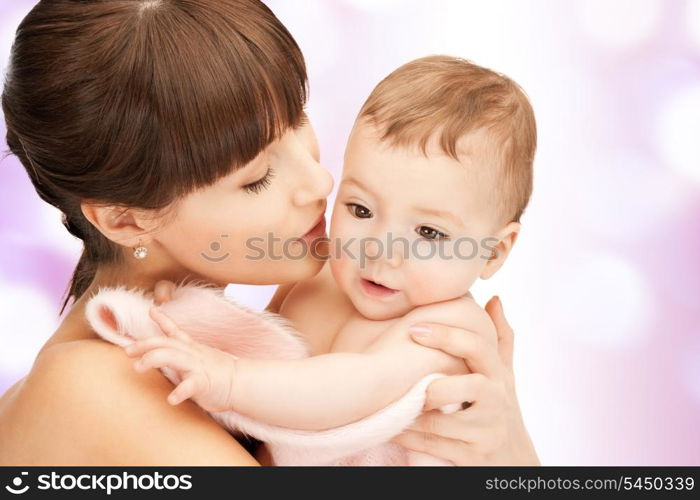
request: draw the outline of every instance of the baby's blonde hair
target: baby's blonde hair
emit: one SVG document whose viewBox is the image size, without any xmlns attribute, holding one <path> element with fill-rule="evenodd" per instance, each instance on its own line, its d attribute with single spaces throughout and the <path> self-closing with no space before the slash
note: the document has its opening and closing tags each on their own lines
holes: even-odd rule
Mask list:
<svg viewBox="0 0 700 500">
<path fill-rule="evenodd" d="M 517 83 L 504 75 L 459 58 L 437 55 L 414 60 L 396 69 L 376 86 L 361 109 L 358 118 L 368 120 L 380 129 L 381 139 L 388 141 L 394 146 L 419 146 L 425 155 L 429 140 L 434 136 L 443 152 L 458 160 L 460 153 L 458 142 L 465 135 L 483 128 L 489 131 L 489 138 L 494 140 L 495 148 L 492 152 L 499 161 L 499 188 L 503 193 L 500 204 L 503 217 L 510 221 L 519 221 L 528 203 L 532 189 L 532 168 L 536 146 L 536 125 L 533 111 L 527 96 Z"/>
</svg>

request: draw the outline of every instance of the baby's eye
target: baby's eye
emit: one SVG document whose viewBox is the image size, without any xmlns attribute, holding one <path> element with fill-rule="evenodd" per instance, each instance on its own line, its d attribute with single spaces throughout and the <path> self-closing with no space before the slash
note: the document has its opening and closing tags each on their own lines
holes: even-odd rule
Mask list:
<svg viewBox="0 0 700 500">
<path fill-rule="evenodd" d="M 367 219 L 372 217 L 372 212 L 367 208 L 361 205 L 353 203 L 346 204 L 351 214 L 357 218 Z"/>
<path fill-rule="evenodd" d="M 437 230 L 428 226 L 420 226 L 415 230 L 419 235 L 426 239 L 433 240 L 440 240 L 449 238 L 449 236 L 444 233 Z"/>
</svg>

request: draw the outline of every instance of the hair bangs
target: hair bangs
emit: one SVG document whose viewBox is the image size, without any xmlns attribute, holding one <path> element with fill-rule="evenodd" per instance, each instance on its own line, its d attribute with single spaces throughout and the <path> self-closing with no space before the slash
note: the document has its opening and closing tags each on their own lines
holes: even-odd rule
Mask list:
<svg viewBox="0 0 700 500">
<path fill-rule="evenodd" d="M 219 2 L 181 3 L 177 9 L 166 1 L 141 13 L 136 26 L 137 38 L 131 43 L 141 43 L 143 50 L 133 51 L 136 56 L 129 74 L 140 74 L 143 81 L 123 83 L 139 86 L 146 91 L 130 93 L 144 97 L 152 126 L 137 129 L 151 131 L 150 141 L 156 144 L 147 161 L 157 162 L 156 168 L 145 170 L 153 176 L 143 180 L 144 190 L 163 182 L 171 183 L 177 197 L 208 185 L 249 162 L 288 128 L 301 122 L 307 97 L 307 76 L 302 54 L 291 36 L 276 22 L 260 23 L 260 12 L 256 13 L 257 22 L 250 22 L 246 10 L 266 8 L 262 4 Z"/>
</svg>

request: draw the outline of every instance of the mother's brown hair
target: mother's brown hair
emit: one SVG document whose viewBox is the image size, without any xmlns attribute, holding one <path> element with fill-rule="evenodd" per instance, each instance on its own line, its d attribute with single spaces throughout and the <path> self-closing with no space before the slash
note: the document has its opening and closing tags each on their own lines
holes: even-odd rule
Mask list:
<svg viewBox="0 0 700 500">
<path fill-rule="evenodd" d="M 99 265 L 121 261 L 120 247 L 102 235 L 83 215 L 79 204 L 86 200 L 115 206 L 160 209 L 198 188 L 206 186 L 251 160 L 286 128 L 300 122 L 307 93 L 307 77 L 302 53 L 288 31 L 265 5 L 255 0 L 41 0 L 21 22 L 16 33 L 2 95 L 2 105 L 7 127 L 8 153 L 18 156 L 40 197 L 63 212 L 63 221 L 68 230 L 84 242 L 83 252 L 75 270 L 61 312 L 71 298 L 76 301 L 89 286 Z"/>
</svg>

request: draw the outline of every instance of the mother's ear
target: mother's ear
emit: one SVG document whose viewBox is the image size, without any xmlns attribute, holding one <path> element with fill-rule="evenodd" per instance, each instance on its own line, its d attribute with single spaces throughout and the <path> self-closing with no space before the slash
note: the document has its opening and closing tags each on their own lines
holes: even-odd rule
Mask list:
<svg viewBox="0 0 700 500">
<path fill-rule="evenodd" d="M 517 222 L 510 222 L 494 236 L 498 241 L 496 244 L 491 246 L 492 254 L 488 259 L 485 266 L 480 275 L 480 279 L 487 279 L 494 275 L 500 268 L 503 264 L 508 256 L 519 234 L 521 228 L 521 224 Z"/>
<path fill-rule="evenodd" d="M 80 206 L 83 214 L 106 238 L 120 245 L 133 248 L 141 244 L 148 244 L 151 238 L 149 234 L 156 226 L 157 221 L 153 211 L 108 205 L 90 201 L 83 201 Z"/>
</svg>

